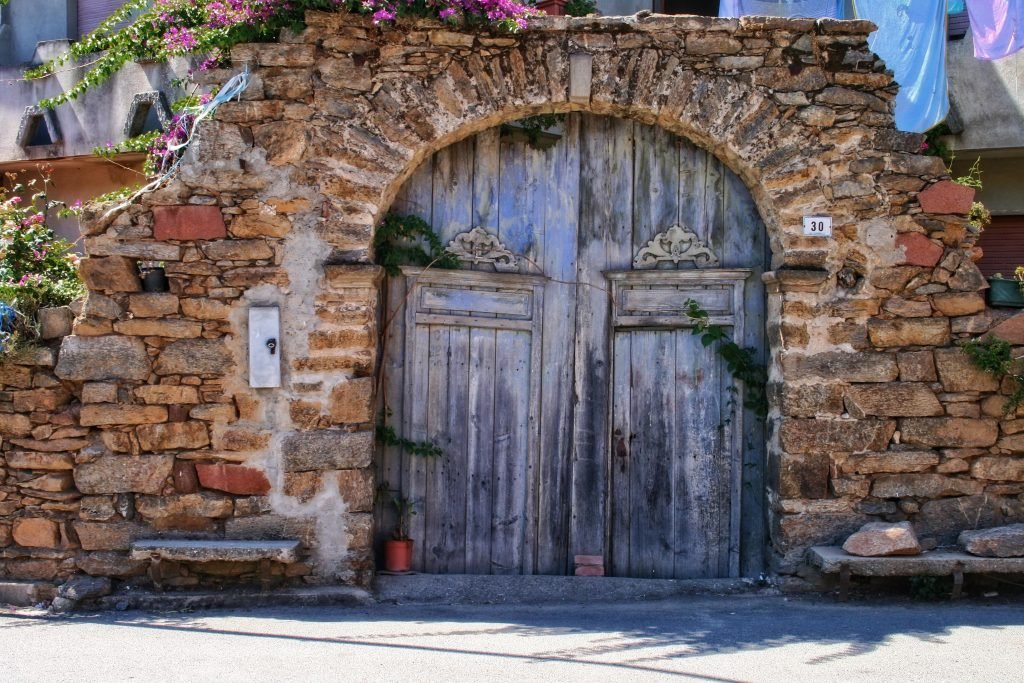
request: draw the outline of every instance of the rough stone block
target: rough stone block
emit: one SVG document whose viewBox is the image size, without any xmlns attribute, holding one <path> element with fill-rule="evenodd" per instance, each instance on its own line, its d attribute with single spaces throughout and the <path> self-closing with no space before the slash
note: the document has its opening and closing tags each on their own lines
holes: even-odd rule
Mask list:
<svg viewBox="0 0 1024 683">
<path fill-rule="evenodd" d="M 0 413 L 0 435 L 11 437 L 28 436 L 32 430 L 32 424 L 30 420 L 27 416 L 18 414 Z"/>
<path fill-rule="evenodd" d="M 891 523 L 883 522 L 865 524 L 860 530 L 849 537 L 843 545 L 843 550 L 852 555 L 876 557 L 887 556 L 918 555 L 922 550 L 910 522 Z"/>
<path fill-rule="evenodd" d="M 914 318 L 909 319 L 885 320 L 873 319 L 868 322 L 868 332 L 871 343 L 876 347 L 885 348 L 909 346 L 944 346 L 950 342 L 950 326 L 947 318 Z"/>
<path fill-rule="evenodd" d="M 73 456 L 65 452 L 41 452 L 19 451 L 8 451 L 5 455 L 7 467 L 13 469 L 52 470 L 72 470 L 74 466 Z"/>
<path fill-rule="evenodd" d="M 205 488 L 217 490 L 239 495 L 265 495 L 270 492 L 271 485 L 265 473 L 261 470 L 247 466 L 239 465 L 196 463 L 196 469 L 200 484 Z"/>
<path fill-rule="evenodd" d="M 134 492 L 159 495 L 170 476 L 174 461 L 174 455 L 114 456 L 100 456 L 95 461 L 78 465 L 74 471 L 74 481 L 79 491 L 84 494 L 102 494 Z"/>
<path fill-rule="evenodd" d="M 796 455 L 784 454 L 779 455 L 778 472 L 778 480 L 775 485 L 778 495 L 784 498 L 801 499 L 822 499 L 828 497 L 828 487 L 830 467 L 830 459 L 826 453 L 805 453 Z"/>
<path fill-rule="evenodd" d="M 177 338 L 192 338 L 199 337 L 202 332 L 202 327 L 200 323 L 179 319 L 158 319 L 136 318 L 113 323 L 114 331 L 120 334 L 134 336 Z"/>
<path fill-rule="evenodd" d="M 75 521 L 73 527 L 83 550 L 90 551 L 102 551 L 129 550 L 132 541 L 145 535 L 146 526 L 131 522 L 101 522 Z"/>
<path fill-rule="evenodd" d="M 336 480 L 341 497 L 345 502 L 349 512 L 369 512 L 373 510 L 374 496 L 374 477 L 372 469 L 354 469 L 350 470 L 341 470 L 336 473 Z"/>
<path fill-rule="evenodd" d="M 186 374 L 190 375 L 203 374 L 224 374 L 234 366 L 234 359 L 223 340 L 194 339 L 175 341 L 164 348 L 158 357 L 153 369 L 158 375 Z"/>
<path fill-rule="evenodd" d="M 80 425 L 85 426 L 128 425 L 159 423 L 168 420 L 167 406 L 151 406 L 116 404 L 89 404 L 82 407 L 80 415 Z"/>
<path fill-rule="evenodd" d="M 974 495 L 982 492 L 983 486 L 980 482 L 944 476 L 939 474 L 898 474 L 894 475 L 883 475 L 876 478 L 872 487 L 872 495 L 879 498 L 902 498 L 906 497 L 931 498 L 951 496 Z"/>
<path fill-rule="evenodd" d="M 783 420 L 780 432 L 782 446 L 785 451 L 795 454 L 806 453 L 880 451 L 886 448 L 895 430 L 896 422 L 891 420 L 860 420 L 798 419 L 788 418 Z"/>
<path fill-rule="evenodd" d="M 199 394 L 196 387 L 184 385 L 143 385 L 135 389 L 135 396 L 147 404 L 154 405 L 164 404 L 169 405 L 186 405 L 199 403 Z"/>
<path fill-rule="evenodd" d="M 793 417 L 838 416 L 845 410 L 843 402 L 844 386 L 839 384 L 787 385 L 774 385 L 773 390 L 777 395 L 777 399 L 783 416 Z"/>
<path fill-rule="evenodd" d="M 900 426 L 903 442 L 907 443 L 932 447 L 952 447 L 956 448 L 973 447 L 988 447 L 994 445 L 998 437 L 998 428 L 996 420 L 946 417 L 922 418 L 906 418 L 901 421 Z"/>
<path fill-rule="evenodd" d="M 135 317 L 160 317 L 178 314 L 179 300 L 175 294 L 167 293 L 142 293 L 129 296 L 129 310 Z"/>
<path fill-rule="evenodd" d="M 1013 345 L 1017 346 L 1024 345 L 1024 313 L 1018 313 L 998 324 L 985 335 L 986 338 L 993 337 L 1007 341 Z"/>
<path fill-rule="evenodd" d="M 372 457 L 374 438 L 372 432 L 360 432 L 352 433 L 336 430 L 321 430 L 289 434 L 282 440 L 282 451 L 285 471 L 290 472 L 318 470 L 331 470 L 361 468 L 368 467 Z"/>
<path fill-rule="evenodd" d="M 372 421 L 373 417 L 374 378 L 368 378 L 348 379 L 338 384 L 332 389 L 330 397 L 330 413 L 332 422 L 336 424 L 359 424 Z"/>
<path fill-rule="evenodd" d="M 207 258 L 218 261 L 225 260 L 235 261 L 268 259 L 273 258 L 274 252 L 263 239 L 230 239 L 211 242 L 204 244 L 202 248 Z"/>
<path fill-rule="evenodd" d="M 141 280 L 134 260 L 123 256 L 111 256 L 109 257 L 89 257 L 81 260 L 79 270 L 82 279 L 90 290 L 96 290 L 116 292 L 137 292 L 141 290 Z"/>
<path fill-rule="evenodd" d="M 902 352 L 896 355 L 899 368 L 899 379 L 904 382 L 933 382 L 937 380 L 937 375 L 932 351 L 920 351 Z"/>
<path fill-rule="evenodd" d="M 267 237 L 280 238 L 286 236 L 291 230 L 291 223 L 286 217 L 273 214 L 264 214 L 246 214 L 238 216 L 231 223 L 230 229 L 232 236 L 239 238 Z"/>
<path fill-rule="evenodd" d="M 842 468 L 844 472 L 859 474 L 892 473 L 909 473 L 926 471 L 939 464 L 939 455 L 933 451 L 888 451 L 849 456 Z"/>
<path fill-rule="evenodd" d="M 1024 524 L 1016 524 L 996 528 L 973 531 L 965 531 L 958 537 L 958 543 L 968 552 L 974 555 L 989 557 L 1024 557 Z"/>
<path fill-rule="evenodd" d="M 55 373 L 61 379 L 75 381 L 104 380 L 144 380 L 150 375 L 150 361 L 144 345 L 140 339 L 118 336 L 90 337 L 68 336 L 62 342 Z"/>
<path fill-rule="evenodd" d="M 39 325 L 39 335 L 41 339 L 54 339 L 64 337 L 71 334 L 72 324 L 75 317 L 68 306 L 41 308 L 37 313 L 37 318 Z"/>
<path fill-rule="evenodd" d="M 148 519 L 159 519 L 187 515 L 208 518 L 223 518 L 230 517 L 233 512 L 233 503 L 231 498 L 227 496 L 210 492 L 200 492 L 180 495 L 154 496 L 141 495 L 136 497 L 136 509 L 137 513 Z"/>
<path fill-rule="evenodd" d="M 904 255 L 901 262 L 907 265 L 930 267 L 937 265 L 944 252 L 943 246 L 929 239 L 925 235 L 918 233 L 902 233 L 897 236 L 896 241 L 897 249 L 904 248 Z"/>
<path fill-rule="evenodd" d="M 918 194 L 917 199 L 923 211 L 927 213 L 940 214 L 955 214 L 966 215 L 970 210 L 975 197 L 976 189 L 958 184 L 950 180 L 942 180 L 932 185 Z"/>
<path fill-rule="evenodd" d="M 12 532 L 14 542 L 22 547 L 56 548 L 60 545 L 60 532 L 58 524 L 53 520 L 41 517 L 27 517 L 14 520 Z"/>
<path fill-rule="evenodd" d="M 227 320 L 230 314 L 231 306 L 212 299 L 187 298 L 181 300 L 182 311 L 185 316 L 202 320 Z"/>
<path fill-rule="evenodd" d="M 939 293 L 932 296 L 932 304 L 941 315 L 952 317 L 977 314 L 985 310 L 985 301 L 983 296 L 976 292 Z"/>
<path fill-rule="evenodd" d="M 861 418 L 868 416 L 892 417 L 907 416 L 935 416 L 944 414 L 943 408 L 935 394 L 926 383 L 879 383 L 877 384 L 856 384 L 849 387 L 846 394 L 846 407 L 852 417 Z"/>
<path fill-rule="evenodd" d="M 1002 457 L 982 457 L 973 461 L 971 468 L 971 473 L 974 478 L 996 481 L 1024 481 L 1024 458 Z"/>
<path fill-rule="evenodd" d="M 143 425 L 139 426 L 136 431 L 141 450 L 155 452 L 179 449 L 196 449 L 208 446 L 210 442 L 205 423 L 195 421 Z"/>
<path fill-rule="evenodd" d="M 782 359 L 783 373 L 787 378 L 794 379 L 817 378 L 833 381 L 858 382 L 887 382 L 897 379 L 899 372 L 895 355 L 887 353 L 861 353 L 827 352 L 808 356 L 792 354 L 785 354 Z"/>
<path fill-rule="evenodd" d="M 1000 382 L 998 378 L 986 371 L 975 366 L 969 357 L 956 347 L 945 349 L 936 349 L 934 353 L 939 376 L 945 391 L 950 392 L 989 391 L 998 391 Z"/>
<path fill-rule="evenodd" d="M 226 236 L 226 228 L 221 211 L 217 206 L 181 205 L 177 206 L 159 206 L 153 208 L 153 235 L 156 240 L 179 240 L 183 241 L 220 239 Z"/>
</svg>

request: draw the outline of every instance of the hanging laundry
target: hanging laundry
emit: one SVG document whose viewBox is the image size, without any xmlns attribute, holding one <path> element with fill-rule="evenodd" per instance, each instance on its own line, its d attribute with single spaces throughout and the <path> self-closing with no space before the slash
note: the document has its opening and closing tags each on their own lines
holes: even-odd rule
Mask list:
<svg viewBox="0 0 1024 683">
<path fill-rule="evenodd" d="M 947 13 L 951 15 L 954 14 L 960 13 L 965 11 L 965 0 L 949 0 L 948 4 Z"/>
<path fill-rule="evenodd" d="M 858 18 L 870 20 L 879 28 L 868 37 L 869 46 L 886 62 L 900 88 L 896 100 L 895 114 L 897 129 L 910 132 L 924 132 L 944 120 L 949 110 L 946 70 L 946 4 L 932 0 L 854 0 L 854 10 Z"/>
<path fill-rule="evenodd" d="M 977 59 L 992 60 L 1007 56 L 1024 48 L 1024 0 L 971 0 L 967 5 L 974 46 L 974 54 Z"/>
<path fill-rule="evenodd" d="M 720 0 L 719 17 L 737 17 L 747 15 L 789 17 L 803 17 L 818 18 L 823 17 L 844 18 L 844 10 L 845 0 Z"/>
</svg>

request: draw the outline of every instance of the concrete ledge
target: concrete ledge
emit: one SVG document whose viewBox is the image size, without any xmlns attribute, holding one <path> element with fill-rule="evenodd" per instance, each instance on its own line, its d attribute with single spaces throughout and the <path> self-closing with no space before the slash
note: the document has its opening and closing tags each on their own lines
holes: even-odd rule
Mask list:
<svg viewBox="0 0 1024 683">
<path fill-rule="evenodd" d="M 297 551 L 301 542 L 296 540 L 266 541 L 223 540 L 158 540 L 146 539 L 132 543 L 130 559 L 140 560 L 149 559 L 155 556 L 165 560 L 192 562 L 207 562 L 216 561 L 239 562 L 267 560 L 284 563 L 294 563 L 298 560 Z"/>
<path fill-rule="evenodd" d="M 270 592 L 251 590 L 197 592 L 144 592 L 136 591 L 117 593 L 98 599 L 89 605 L 102 610 L 119 610 L 185 611 L 207 609 L 248 608 L 278 606 L 305 606 L 336 605 L 363 607 L 375 602 L 369 592 L 363 589 L 343 586 L 323 586 L 282 589 Z"/>
<path fill-rule="evenodd" d="M 377 599 L 382 602 L 465 604 L 526 604 L 581 603 L 656 600 L 685 595 L 754 593 L 762 588 L 755 579 L 702 579 L 686 580 L 638 579 L 611 577 L 492 575 L 447 575 L 413 574 L 399 576 L 377 575 L 374 586 Z"/>
<path fill-rule="evenodd" d="M 947 576 L 959 571 L 964 574 L 973 573 L 1024 573 L 1024 558 L 992 558 L 975 556 L 960 551 L 938 550 L 926 552 L 916 556 L 864 557 L 850 555 L 837 546 L 817 546 L 808 550 L 808 558 L 811 564 L 824 573 L 840 573 L 843 564 L 847 564 L 851 574 L 861 576 Z"/>
</svg>

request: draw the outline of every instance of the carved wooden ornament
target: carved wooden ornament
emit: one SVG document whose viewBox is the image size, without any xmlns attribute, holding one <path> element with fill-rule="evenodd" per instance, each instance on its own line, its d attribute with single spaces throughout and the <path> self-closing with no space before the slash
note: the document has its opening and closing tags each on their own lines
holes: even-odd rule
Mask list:
<svg viewBox="0 0 1024 683">
<path fill-rule="evenodd" d="M 500 242 L 497 236 L 493 235 L 482 228 L 478 227 L 459 234 L 450 242 L 446 249 L 450 253 L 454 255 L 461 261 L 473 264 L 491 264 L 497 272 L 518 272 L 518 258 Z"/>
<path fill-rule="evenodd" d="M 719 261 L 713 252 L 701 241 L 697 235 L 681 225 L 675 225 L 656 235 L 644 248 L 639 250 L 633 262 L 633 268 L 638 269 L 644 269 L 655 268 L 660 262 L 671 261 L 675 264 L 686 261 L 692 261 L 698 269 L 717 266 Z"/>
</svg>

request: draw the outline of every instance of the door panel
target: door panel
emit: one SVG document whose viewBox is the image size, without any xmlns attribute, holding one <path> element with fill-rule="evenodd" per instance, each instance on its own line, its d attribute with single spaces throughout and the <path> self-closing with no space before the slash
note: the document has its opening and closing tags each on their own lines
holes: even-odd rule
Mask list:
<svg viewBox="0 0 1024 683">
<path fill-rule="evenodd" d="M 440 151 L 421 165 L 398 194 L 392 211 L 424 217 L 445 243 L 480 227 L 518 258 L 518 275 L 496 274 L 474 263 L 473 270 L 412 272 L 389 283 L 382 398 L 389 423 L 412 440 L 434 439 L 446 454 L 440 459 L 423 459 L 390 446 L 380 455 L 379 479 L 421 503 L 411 529 L 417 544 L 417 569 L 433 572 L 572 574 L 574 554 L 604 555 L 608 573 L 639 576 L 723 576 L 739 572 L 738 552 L 743 552 L 745 572 L 759 571 L 763 526 L 763 435 L 749 414 L 730 415 L 729 384 L 714 353 L 692 336 L 680 304 L 691 297 L 746 345 L 761 348 L 764 313 L 761 274 L 767 249 L 763 226 L 744 184 L 709 153 L 659 128 L 600 116 L 571 114 L 558 126 L 556 143 L 539 150 L 494 128 Z M 718 263 L 714 270 L 693 270 L 693 263 L 662 260 L 651 270 L 633 271 L 635 256 L 671 226 L 681 226 L 713 251 Z M 728 425 L 742 425 L 747 438 L 733 440 Z M 735 287 L 738 269 L 745 269 L 746 287 Z M 380 511 L 382 526 L 391 522 L 388 511 Z"/>
</svg>

